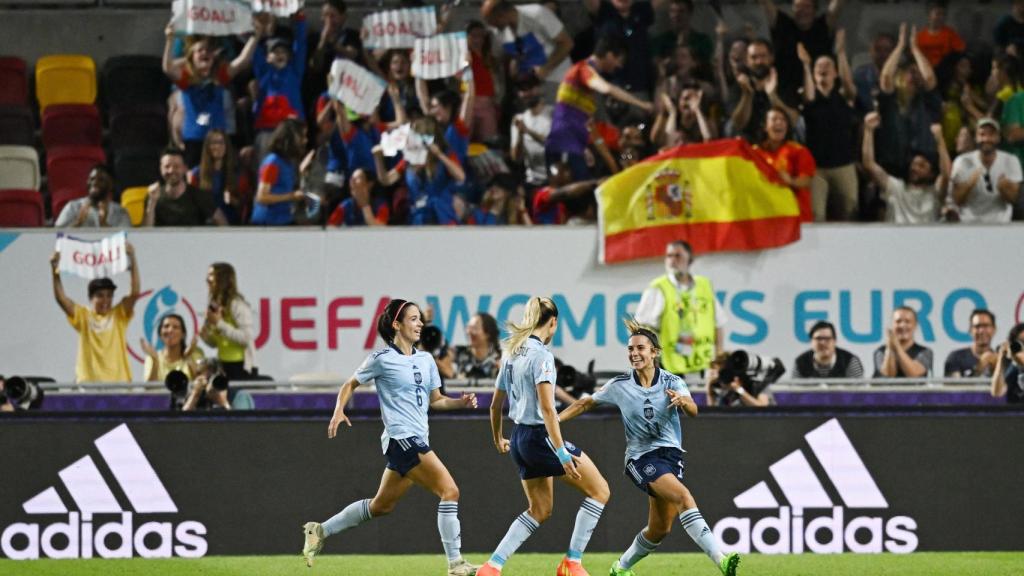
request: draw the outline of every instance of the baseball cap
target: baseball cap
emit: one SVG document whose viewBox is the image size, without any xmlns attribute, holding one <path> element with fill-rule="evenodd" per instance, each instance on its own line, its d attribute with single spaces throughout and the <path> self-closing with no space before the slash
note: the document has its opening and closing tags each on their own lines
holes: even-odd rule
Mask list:
<svg viewBox="0 0 1024 576">
<path fill-rule="evenodd" d="M 116 286 L 111 279 L 107 278 L 92 279 L 88 284 L 88 295 L 90 299 L 96 292 L 102 290 L 116 290 Z"/>
<path fill-rule="evenodd" d="M 266 41 L 266 50 L 270 52 L 279 47 L 283 47 L 291 51 L 291 43 L 289 39 L 285 37 L 280 36 L 272 37 Z"/>
<path fill-rule="evenodd" d="M 979 128 L 987 126 L 991 127 L 997 131 L 1000 131 L 1000 126 L 998 122 L 994 119 L 990 117 L 980 118 L 977 123 L 977 127 Z"/>
</svg>

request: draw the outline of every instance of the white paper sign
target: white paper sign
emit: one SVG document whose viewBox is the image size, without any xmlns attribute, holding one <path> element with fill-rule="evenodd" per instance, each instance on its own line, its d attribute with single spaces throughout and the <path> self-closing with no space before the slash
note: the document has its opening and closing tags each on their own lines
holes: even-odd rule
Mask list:
<svg viewBox="0 0 1024 576">
<path fill-rule="evenodd" d="M 361 115 L 369 115 L 374 112 L 386 88 L 386 82 L 359 65 L 349 60 L 337 59 L 332 64 L 328 79 L 329 93 L 331 97 L 340 100 L 345 106 Z"/>
<path fill-rule="evenodd" d="M 252 11 L 256 13 L 269 13 L 281 17 L 285 17 L 290 16 L 303 8 L 304 0 L 252 0 Z"/>
<path fill-rule="evenodd" d="M 174 0 L 172 7 L 175 30 L 189 35 L 196 34 L 200 35 L 223 36 L 242 34 L 253 30 L 252 23 L 252 9 L 249 3 L 238 0 Z"/>
<path fill-rule="evenodd" d="M 381 135 L 380 145 L 381 145 L 383 154 L 387 157 L 394 157 L 406 147 L 411 128 L 409 124 L 404 124 L 397 128 L 389 131 Z"/>
<path fill-rule="evenodd" d="M 412 66 L 412 74 L 416 77 L 428 80 L 452 77 L 460 70 L 469 65 L 467 39 L 465 31 L 456 33 L 442 34 L 426 38 L 415 39 Z"/>
<path fill-rule="evenodd" d="M 368 48 L 413 48 L 416 38 L 423 38 L 435 35 L 437 28 L 436 12 L 434 6 L 411 8 L 374 13 L 365 17 L 363 22 L 364 36 L 364 45 Z"/>
<path fill-rule="evenodd" d="M 97 241 L 90 241 L 77 238 L 58 233 L 56 249 L 60 254 L 59 271 L 75 275 L 87 279 L 110 277 L 127 269 L 128 259 L 125 249 L 126 234 L 123 230 L 110 236 Z"/>
<path fill-rule="evenodd" d="M 426 163 L 428 155 L 428 142 L 424 141 L 424 136 L 414 131 L 410 130 L 405 147 L 402 151 L 404 160 L 409 164 L 415 166 L 421 166 Z"/>
</svg>

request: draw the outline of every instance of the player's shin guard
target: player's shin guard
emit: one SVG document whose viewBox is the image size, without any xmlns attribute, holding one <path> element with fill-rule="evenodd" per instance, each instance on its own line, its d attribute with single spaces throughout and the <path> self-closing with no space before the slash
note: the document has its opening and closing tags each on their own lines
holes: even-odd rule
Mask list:
<svg viewBox="0 0 1024 576">
<path fill-rule="evenodd" d="M 369 499 L 357 501 L 352 503 L 340 512 L 322 524 L 325 536 L 330 536 L 358 525 L 372 518 L 369 507 L 370 501 Z"/>
<path fill-rule="evenodd" d="M 705 553 L 718 566 L 724 556 L 720 550 L 717 539 L 697 508 L 693 508 L 683 512 L 679 516 L 679 520 L 681 524 L 691 538 Z"/>
<path fill-rule="evenodd" d="M 620 568 L 627 570 L 632 568 L 635 564 L 655 551 L 661 542 L 653 542 L 644 536 L 644 530 L 641 530 L 625 553 L 620 558 L 618 562 Z"/>
<path fill-rule="evenodd" d="M 461 532 L 460 523 L 458 517 L 458 502 L 446 501 L 441 501 L 438 506 L 438 514 L 437 518 L 438 528 L 441 539 L 449 564 L 457 562 L 462 558 L 461 553 Z"/>
<path fill-rule="evenodd" d="M 578 512 L 568 551 L 566 556 L 571 561 L 580 562 L 584 551 L 599 520 L 604 510 L 604 505 L 600 502 L 591 498 L 585 498 Z"/>
<path fill-rule="evenodd" d="M 487 563 L 492 565 L 500 570 L 508 559 L 522 544 L 531 535 L 539 528 L 539 523 L 527 512 L 522 512 L 512 523 L 505 536 Z"/>
</svg>

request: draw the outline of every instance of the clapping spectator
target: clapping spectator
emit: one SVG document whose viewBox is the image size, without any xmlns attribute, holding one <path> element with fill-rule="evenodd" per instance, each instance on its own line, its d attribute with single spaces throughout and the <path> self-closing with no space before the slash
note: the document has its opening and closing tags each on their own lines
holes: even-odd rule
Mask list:
<svg viewBox="0 0 1024 576">
<path fill-rule="evenodd" d="M 698 84 L 692 83 L 683 88 L 679 96 L 677 105 L 667 94 L 662 94 L 662 111 L 657 117 L 651 131 L 651 142 L 660 147 L 671 147 L 679 145 L 707 142 L 716 138 L 717 134 L 715 127 L 707 118 L 702 109 L 703 91 Z"/>
<path fill-rule="evenodd" d="M 145 381 L 165 381 L 169 372 L 176 370 L 183 372 L 188 378 L 192 378 L 192 364 L 203 359 L 203 354 L 197 347 L 197 338 L 195 334 L 189 343 L 184 318 L 177 314 L 170 313 L 163 316 L 160 321 L 158 330 L 161 346 L 158 350 L 144 338 L 140 338 L 140 346 L 146 355 L 143 372 Z"/>
<path fill-rule="evenodd" d="M 513 118 L 511 130 L 511 143 L 510 156 L 512 161 L 522 163 L 524 169 L 526 184 L 533 189 L 543 186 L 547 181 L 547 171 L 544 150 L 545 142 L 551 129 L 552 115 L 552 107 L 543 101 L 540 89 L 540 81 L 531 77 L 518 83 L 516 103 L 521 112 Z"/>
<path fill-rule="evenodd" d="M 992 347 L 992 341 L 996 328 L 995 314 L 986 309 L 975 309 L 970 316 L 970 326 L 969 330 L 972 342 L 970 346 L 953 351 L 946 358 L 944 369 L 944 375 L 948 377 L 966 377 L 991 376 L 997 362 L 997 354 Z"/>
<path fill-rule="evenodd" d="M 727 42 L 729 30 L 724 21 L 719 20 L 715 28 L 716 38 L 716 44 L 714 58 L 714 74 L 719 96 L 727 111 L 733 111 L 740 100 L 740 88 L 737 82 L 739 77 L 745 71 L 748 42 L 746 38 L 740 37 Z"/>
<path fill-rule="evenodd" d="M 188 183 L 210 197 L 220 215 L 218 219 L 223 218 L 228 224 L 235 225 L 241 224 L 243 215 L 247 212 L 248 195 L 249 191 L 243 173 L 239 168 L 235 150 L 226 133 L 218 129 L 212 129 L 206 135 L 199 164 L 188 172 Z"/>
<path fill-rule="evenodd" d="M 774 65 L 775 61 L 770 43 L 763 39 L 756 39 L 747 45 L 745 70 L 736 78 L 740 93 L 740 98 L 732 112 L 727 133 L 736 136 L 743 136 L 748 142 L 755 143 L 761 141 L 763 137 L 762 123 L 769 109 L 776 108 L 785 114 L 790 125 L 796 124 L 799 116 L 798 112 L 786 104 L 779 96 L 780 79 Z"/>
<path fill-rule="evenodd" d="M 775 169 L 781 181 L 791 188 L 799 206 L 801 222 L 813 221 L 810 186 L 816 172 L 815 160 L 808 149 L 792 139 L 789 117 L 781 108 L 770 108 L 765 115 L 763 127 L 765 138 L 755 147 L 755 151 L 771 166 Z"/>
<path fill-rule="evenodd" d="M 837 220 L 844 221 L 854 219 L 857 215 L 859 191 L 855 161 L 857 117 L 853 105 L 855 92 L 845 46 L 845 30 L 839 29 L 836 34 L 836 57 L 821 55 L 812 62 L 811 56 L 802 44 L 798 45 L 798 53 L 804 69 L 803 116 L 806 127 L 806 142 L 816 162 L 817 171 L 812 184 L 812 203 L 814 218 L 818 222 L 826 220 L 828 214 L 835 214 Z M 830 203 L 834 209 L 828 210 Z"/>
<path fill-rule="evenodd" d="M 792 106 L 797 102 L 797 90 L 802 82 L 801 62 L 797 55 L 797 46 L 802 44 L 813 59 L 830 54 L 833 46 L 832 36 L 837 26 L 838 17 L 843 3 L 842 0 L 830 0 L 826 13 L 817 15 L 818 4 L 817 0 L 792 0 L 792 16 L 781 10 L 775 4 L 775 0 L 759 0 L 771 32 L 771 40 L 774 45 L 775 65 L 778 72 L 779 93 L 783 101 Z"/>
<path fill-rule="evenodd" d="M 165 29 L 166 39 L 162 64 L 164 72 L 178 88 L 178 104 L 183 112 L 182 123 L 180 127 L 186 165 L 194 166 L 200 159 L 203 142 L 207 132 L 212 129 L 227 131 L 234 121 L 224 103 L 232 100 L 229 89 L 230 81 L 251 64 L 257 41 L 257 34 L 251 35 L 240 54 L 229 63 L 221 60 L 215 50 L 211 39 L 207 37 L 193 37 L 187 47 L 184 59 L 173 59 L 174 31 L 173 21 Z M 171 125 L 172 133 L 176 133 L 179 127 Z"/>
<path fill-rule="evenodd" d="M 227 225 L 223 214 L 217 211 L 213 199 L 209 193 L 204 193 L 186 182 L 186 167 L 184 153 L 178 149 L 168 148 L 163 151 L 160 160 L 160 169 L 162 181 L 152 184 L 149 188 L 145 206 L 144 225 L 148 227 L 157 226 L 200 226 L 213 222 L 219 225 Z"/>
<path fill-rule="evenodd" d="M 269 142 L 269 153 L 261 163 L 251 222 L 256 225 L 287 225 L 293 222 L 293 209 L 295 204 L 305 200 L 305 194 L 301 189 L 301 176 L 300 165 L 306 145 L 305 125 L 297 120 L 289 119 L 279 124 L 273 132 Z"/>
<path fill-rule="evenodd" d="M 919 30 L 915 39 L 917 45 L 933 67 L 937 66 L 947 55 L 956 52 L 963 52 L 966 46 L 963 40 L 955 30 L 946 24 L 947 1 L 941 0 L 930 0 L 926 2 L 927 14 L 927 26 Z"/>
<path fill-rule="evenodd" d="M 98 163 L 90 172 L 87 179 L 87 196 L 83 198 L 72 200 L 65 204 L 55 222 L 55 227 L 96 228 L 96 227 L 127 228 L 132 227 L 130 217 L 126 210 L 113 200 L 114 181 L 107 167 Z"/>
<path fill-rule="evenodd" d="M 906 178 L 902 179 L 891 175 L 875 161 L 876 132 L 882 119 L 876 111 L 865 116 L 862 144 L 862 159 L 864 168 L 879 188 L 881 195 L 888 207 L 886 220 L 900 224 L 934 223 L 938 218 L 950 177 L 950 158 L 944 143 L 940 137 L 941 125 L 933 124 L 931 129 L 936 137 L 936 155 L 921 151 L 915 151 L 906 169 Z"/>
<path fill-rule="evenodd" d="M 206 278 L 208 289 L 208 307 L 200 335 L 205 344 L 217 348 L 217 358 L 224 374 L 233 381 L 251 378 L 254 368 L 254 355 L 252 342 L 254 338 L 253 317 L 252 308 L 239 292 L 235 270 L 232 265 L 222 262 L 216 262 L 210 266 Z"/>
<path fill-rule="evenodd" d="M 1020 161 L 1013 155 L 997 149 L 1000 141 L 1000 126 L 994 119 L 984 118 L 978 122 L 975 134 L 977 149 L 960 155 L 954 160 L 952 168 L 952 198 L 955 204 L 960 207 L 960 219 L 966 222 L 1007 223 L 1011 221 L 1013 208 L 1018 199 L 1023 175 Z"/>
<path fill-rule="evenodd" d="M 329 218 L 328 223 L 334 226 L 382 226 L 387 224 L 390 216 L 390 208 L 387 199 L 374 193 L 375 187 L 373 177 L 361 168 L 357 168 L 352 174 L 349 183 L 350 197 L 342 201 L 332 213 Z"/>
<path fill-rule="evenodd" d="M 889 378 L 924 377 L 932 373 L 933 355 L 932 350 L 915 342 L 915 334 L 918 324 L 916 310 L 902 305 L 894 310 L 892 325 L 886 330 L 886 342 L 874 352 L 875 378 L 884 377 Z"/>
</svg>

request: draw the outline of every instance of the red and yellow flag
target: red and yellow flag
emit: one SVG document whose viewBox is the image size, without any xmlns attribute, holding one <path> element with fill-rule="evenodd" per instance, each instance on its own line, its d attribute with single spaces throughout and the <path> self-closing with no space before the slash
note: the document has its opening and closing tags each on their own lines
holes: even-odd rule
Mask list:
<svg viewBox="0 0 1024 576">
<path fill-rule="evenodd" d="M 778 177 L 775 171 L 759 157 L 747 143 L 740 139 L 728 139 L 703 144 L 680 146 L 651 157 L 605 181 L 597 191 L 599 224 L 602 235 L 600 257 L 602 262 L 611 263 L 662 255 L 667 243 L 674 240 L 687 240 L 698 253 L 718 251 L 748 251 L 782 246 L 800 239 L 800 212 L 794 193 Z"/>
</svg>

